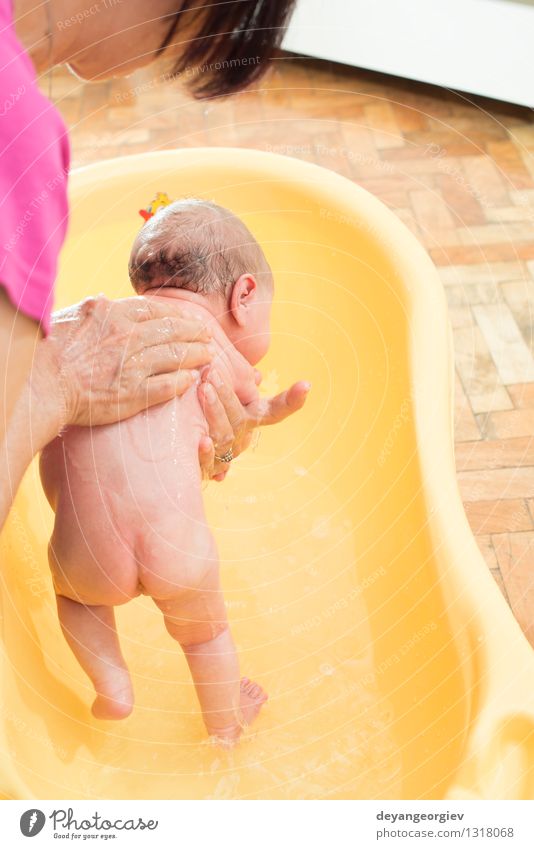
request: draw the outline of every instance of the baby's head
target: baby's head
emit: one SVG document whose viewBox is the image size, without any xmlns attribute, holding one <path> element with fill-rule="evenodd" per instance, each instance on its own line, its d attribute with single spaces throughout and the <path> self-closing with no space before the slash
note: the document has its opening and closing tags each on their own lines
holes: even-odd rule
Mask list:
<svg viewBox="0 0 534 849">
<path fill-rule="evenodd" d="M 271 270 L 259 245 L 244 223 L 228 210 L 210 202 L 188 198 L 173 203 L 159 210 L 141 229 L 132 246 L 129 263 L 129 272 L 131 283 L 138 294 L 169 288 L 180 289 L 190 293 L 188 299 L 204 303 L 216 317 L 231 342 L 252 365 L 256 364 L 268 350 L 270 339 L 270 312 L 273 294 L 273 280 Z"/>
</svg>

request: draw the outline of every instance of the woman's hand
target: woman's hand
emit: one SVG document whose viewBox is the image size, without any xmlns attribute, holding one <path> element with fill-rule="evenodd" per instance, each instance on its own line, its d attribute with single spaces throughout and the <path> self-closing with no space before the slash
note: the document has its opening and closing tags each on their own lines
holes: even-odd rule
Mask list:
<svg viewBox="0 0 534 849">
<path fill-rule="evenodd" d="M 159 304 L 150 298 L 134 297 L 113 302 L 99 295 L 54 314 L 51 334 L 38 344 L 31 380 L 38 402 L 44 405 L 48 414 L 57 416 L 57 432 L 65 425 L 101 425 L 130 417 L 147 407 L 167 401 L 183 392 L 200 376 L 196 369 L 211 362 L 212 352 L 208 345 L 211 335 L 200 320 L 182 317 L 180 308 L 169 304 Z"/>
<path fill-rule="evenodd" d="M 229 468 L 229 464 L 216 459 L 231 450 L 234 458 L 247 448 L 251 442 L 253 430 L 259 426 L 276 424 L 302 408 L 306 400 L 311 385 L 304 381 L 297 382 L 287 390 L 272 398 L 261 398 L 246 406 L 242 405 L 232 388 L 225 384 L 220 375 L 212 368 L 209 372 L 209 379 L 200 383 L 199 396 L 209 430 L 209 436 L 202 439 L 199 448 L 199 459 L 204 472 L 211 478 L 218 481 L 223 480 Z"/>
</svg>

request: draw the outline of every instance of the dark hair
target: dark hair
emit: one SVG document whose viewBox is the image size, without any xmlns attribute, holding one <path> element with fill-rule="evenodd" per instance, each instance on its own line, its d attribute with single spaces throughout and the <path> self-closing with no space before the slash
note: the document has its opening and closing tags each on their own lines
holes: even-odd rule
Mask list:
<svg viewBox="0 0 534 849">
<path fill-rule="evenodd" d="M 189 12 L 184 21 L 188 27 L 199 24 L 196 35 L 188 41 L 183 54 L 174 65 L 173 73 L 177 75 L 187 72 L 192 74 L 187 85 L 197 99 L 235 93 L 256 81 L 266 72 L 269 63 L 281 42 L 295 4 L 295 0 L 211 0 L 199 4 L 199 0 L 183 0 L 180 10 L 176 13 L 170 30 L 160 48 L 160 54 L 170 45 L 180 23 L 181 16 Z"/>
<path fill-rule="evenodd" d="M 272 273 L 262 249 L 244 222 L 230 211 L 210 201 L 189 197 L 174 202 L 160 209 L 142 227 L 133 243 L 129 261 L 129 275 L 134 288 L 140 295 L 149 289 L 180 288 L 206 295 L 216 294 L 226 297 L 229 289 L 243 273 L 255 274 L 259 282 L 272 289 Z"/>
</svg>

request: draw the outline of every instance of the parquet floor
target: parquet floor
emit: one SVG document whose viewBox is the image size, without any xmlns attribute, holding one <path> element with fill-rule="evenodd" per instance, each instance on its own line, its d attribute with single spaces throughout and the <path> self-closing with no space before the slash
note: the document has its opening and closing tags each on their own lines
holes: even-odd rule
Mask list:
<svg viewBox="0 0 534 849">
<path fill-rule="evenodd" d="M 262 86 L 227 100 L 200 102 L 190 99 L 177 81 L 168 81 L 164 64 L 143 70 L 127 80 L 85 86 L 62 70 L 41 81 L 70 125 L 74 166 L 110 157 L 157 149 L 206 145 L 239 145 L 277 151 L 315 162 L 343 174 L 376 195 L 401 218 L 425 246 L 439 270 L 446 291 L 454 333 L 456 360 L 456 453 L 459 484 L 468 518 L 490 570 L 526 634 L 534 645 L 534 302 L 534 120 L 529 110 L 364 71 L 283 55 L 274 65 Z"/>
</svg>

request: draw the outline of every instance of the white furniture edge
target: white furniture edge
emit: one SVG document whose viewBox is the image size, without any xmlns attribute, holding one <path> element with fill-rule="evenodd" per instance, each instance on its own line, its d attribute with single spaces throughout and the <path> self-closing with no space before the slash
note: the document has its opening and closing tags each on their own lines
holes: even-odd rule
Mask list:
<svg viewBox="0 0 534 849">
<path fill-rule="evenodd" d="M 425 82 L 527 106 L 534 107 L 534 5 L 503 0 L 378 0 L 300 0 L 282 46 L 289 51 Z"/>
</svg>

